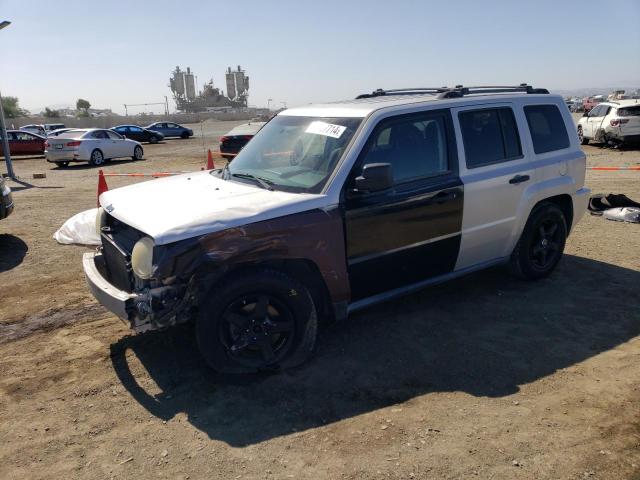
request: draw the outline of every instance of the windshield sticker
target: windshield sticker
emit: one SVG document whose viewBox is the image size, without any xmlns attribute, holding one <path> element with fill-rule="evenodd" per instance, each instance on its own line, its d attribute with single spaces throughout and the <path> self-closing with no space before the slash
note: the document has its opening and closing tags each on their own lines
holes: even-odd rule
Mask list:
<svg viewBox="0 0 640 480">
<path fill-rule="evenodd" d="M 306 130 L 306 133 L 310 133 L 322 135 L 331 137 L 335 138 L 339 138 L 343 134 L 347 127 L 328 123 L 320 121 L 315 121 L 310 124 Z"/>
</svg>

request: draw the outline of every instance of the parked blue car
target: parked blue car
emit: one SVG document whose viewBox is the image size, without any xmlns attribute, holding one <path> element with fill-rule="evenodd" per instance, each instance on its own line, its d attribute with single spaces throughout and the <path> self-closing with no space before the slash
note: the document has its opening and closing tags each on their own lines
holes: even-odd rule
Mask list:
<svg viewBox="0 0 640 480">
<path fill-rule="evenodd" d="M 168 137 L 178 137 L 186 139 L 193 136 L 193 130 L 182 126 L 178 124 L 170 122 L 155 122 L 144 128 L 149 130 L 159 132 L 163 134 L 165 138 Z"/>
</svg>

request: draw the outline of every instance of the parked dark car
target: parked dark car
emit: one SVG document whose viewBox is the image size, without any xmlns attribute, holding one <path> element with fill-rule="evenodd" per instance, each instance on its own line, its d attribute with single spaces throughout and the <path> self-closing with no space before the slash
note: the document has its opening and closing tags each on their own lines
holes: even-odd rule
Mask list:
<svg viewBox="0 0 640 480">
<path fill-rule="evenodd" d="M 222 154 L 222 156 L 228 160 L 232 160 L 237 154 L 262 127 L 266 122 L 254 122 L 237 126 L 220 138 L 219 150 Z"/>
<path fill-rule="evenodd" d="M 193 136 L 193 130 L 172 122 L 156 122 L 149 125 L 145 128 L 152 131 L 162 133 L 166 137 L 178 137 L 186 139 Z"/>
<path fill-rule="evenodd" d="M 112 130 L 127 138 L 140 142 L 148 142 L 154 144 L 164 139 L 164 135 L 159 132 L 151 131 L 145 128 L 133 125 L 121 125 L 112 128 Z"/>
<path fill-rule="evenodd" d="M 11 190 L 7 184 L 4 178 L 0 176 L 0 220 L 5 218 L 11 214 L 14 207 Z"/>
<path fill-rule="evenodd" d="M 28 154 L 44 154 L 46 138 L 37 134 L 20 130 L 7 130 L 7 137 L 11 154 L 17 155 Z M 0 154 L 3 154 L 3 146 L 1 141 L 0 144 Z"/>
</svg>

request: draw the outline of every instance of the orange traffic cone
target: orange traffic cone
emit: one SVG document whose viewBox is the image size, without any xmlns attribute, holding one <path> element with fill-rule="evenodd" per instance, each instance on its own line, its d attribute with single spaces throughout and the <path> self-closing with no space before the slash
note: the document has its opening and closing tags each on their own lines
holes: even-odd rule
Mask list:
<svg viewBox="0 0 640 480">
<path fill-rule="evenodd" d="M 210 170 L 215 169 L 215 165 L 213 159 L 212 153 L 210 149 L 208 151 L 207 166 L 207 170 Z"/>
<path fill-rule="evenodd" d="M 99 198 L 102 193 L 108 191 L 108 186 L 104 175 L 103 170 L 100 169 L 99 172 L 98 180 L 97 195 L 97 206 L 100 207 L 100 205 Z"/>
</svg>

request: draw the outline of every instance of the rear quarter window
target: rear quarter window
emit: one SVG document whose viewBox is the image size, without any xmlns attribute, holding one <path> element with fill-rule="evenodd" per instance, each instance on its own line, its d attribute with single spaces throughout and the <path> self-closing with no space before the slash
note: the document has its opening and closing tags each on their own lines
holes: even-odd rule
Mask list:
<svg viewBox="0 0 640 480">
<path fill-rule="evenodd" d="M 557 106 L 555 105 L 531 105 L 524 107 L 524 110 L 531 136 L 535 153 L 539 154 L 564 149 L 569 147 L 570 143 L 564 120 Z"/>
</svg>

